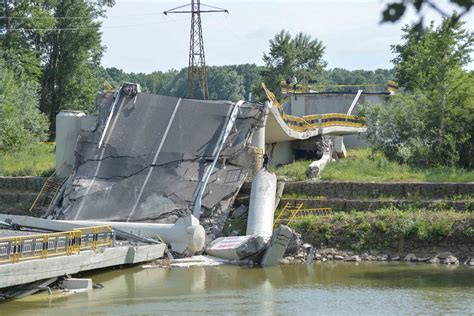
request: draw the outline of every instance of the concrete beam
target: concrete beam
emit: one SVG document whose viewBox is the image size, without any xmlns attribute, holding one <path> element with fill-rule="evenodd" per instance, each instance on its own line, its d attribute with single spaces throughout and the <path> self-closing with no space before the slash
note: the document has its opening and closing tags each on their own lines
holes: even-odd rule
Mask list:
<svg viewBox="0 0 474 316">
<path fill-rule="evenodd" d="M 86 226 L 111 225 L 114 229 L 118 229 L 145 238 L 157 238 L 157 236 L 161 237 L 163 241 L 170 245 L 173 251 L 187 255 L 191 255 L 204 249 L 205 241 L 205 229 L 200 225 L 198 220 L 194 216 L 190 215 L 189 216 L 181 218 L 174 224 L 141 223 L 135 222 L 112 222 L 89 220 L 85 221 L 58 221 L 62 223 L 75 224 Z"/>
<path fill-rule="evenodd" d="M 133 264 L 150 261 L 163 257 L 166 246 L 165 244 L 157 244 L 155 245 L 133 246 L 102 248 L 95 250 L 82 251 L 77 255 L 52 257 L 45 259 L 39 259 L 10 264 L 4 264 L 0 265 L 0 288 L 4 288 L 68 274 L 75 274 L 80 272 L 127 264 Z"/>
</svg>

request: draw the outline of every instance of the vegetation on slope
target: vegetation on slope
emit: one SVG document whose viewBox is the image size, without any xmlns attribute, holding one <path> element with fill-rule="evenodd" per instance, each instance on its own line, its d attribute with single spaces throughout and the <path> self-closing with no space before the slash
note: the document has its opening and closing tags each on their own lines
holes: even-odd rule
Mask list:
<svg viewBox="0 0 474 316">
<path fill-rule="evenodd" d="M 0 176 L 49 176 L 55 171 L 55 145 L 50 143 L 37 143 L 28 148 L 12 152 L 0 152 Z"/>
<path fill-rule="evenodd" d="M 325 169 L 321 172 L 320 179 L 324 181 L 329 181 L 394 182 L 400 181 L 417 182 L 474 182 L 474 171 L 468 171 L 458 168 L 441 167 L 435 168 L 416 168 L 400 163 L 394 161 L 390 161 L 381 153 L 373 154 L 370 149 L 356 149 L 348 151 L 348 157 L 327 165 Z M 310 160 L 300 160 L 293 163 L 276 167 L 272 169 L 277 175 L 295 181 L 308 180 L 306 173 L 311 162 Z"/>
<path fill-rule="evenodd" d="M 395 251 L 403 251 L 404 247 L 409 250 L 417 245 L 432 246 L 439 245 L 440 243 L 455 242 L 472 245 L 474 241 L 474 212 L 457 212 L 453 210 L 440 209 L 436 210 L 417 209 L 409 210 L 402 210 L 394 208 L 390 208 L 369 212 L 334 213 L 328 216 L 308 216 L 290 225 L 302 234 L 302 239 L 318 247 L 332 247 L 357 251 L 368 250 L 384 250 L 391 249 Z"/>
</svg>

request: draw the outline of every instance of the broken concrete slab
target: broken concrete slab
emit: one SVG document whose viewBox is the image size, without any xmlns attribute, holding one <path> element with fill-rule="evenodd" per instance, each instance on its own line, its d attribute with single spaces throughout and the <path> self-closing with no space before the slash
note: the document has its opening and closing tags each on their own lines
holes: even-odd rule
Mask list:
<svg viewBox="0 0 474 316">
<path fill-rule="evenodd" d="M 280 225 L 274 232 L 272 237 L 262 258 L 261 263 L 262 266 L 271 266 L 278 265 L 283 257 L 286 250 L 293 236 L 293 231 L 289 227 L 284 225 Z"/>
<path fill-rule="evenodd" d="M 206 253 L 213 256 L 229 260 L 241 260 L 247 258 L 252 257 L 259 254 L 265 249 L 267 241 L 268 240 L 261 236 L 231 236 L 225 237 L 218 238 L 211 242 L 206 248 Z"/>
<path fill-rule="evenodd" d="M 98 101 L 101 105 L 96 129 L 82 130 L 77 143 L 75 167 L 62 199 L 52 215 L 57 219 L 74 220 L 127 221 L 148 221 L 173 223 L 180 217 L 190 214 L 196 189 L 205 171 L 211 164 L 218 140 L 234 106 L 233 102 L 219 101 L 188 100 L 142 93 L 131 96 L 120 94 L 115 96 L 108 94 Z M 248 103 L 239 105 L 239 113 L 234 127 L 230 133 L 204 192 L 202 203 L 205 228 L 209 232 L 222 229 L 231 204 L 247 175 L 254 170 L 255 161 L 247 157 L 255 157 L 255 153 L 248 145 L 255 127 L 261 125 L 263 117 L 261 107 Z M 116 103 L 106 131 L 105 126 L 114 102 Z M 101 138 L 104 142 L 98 147 Z"/>
</svg>

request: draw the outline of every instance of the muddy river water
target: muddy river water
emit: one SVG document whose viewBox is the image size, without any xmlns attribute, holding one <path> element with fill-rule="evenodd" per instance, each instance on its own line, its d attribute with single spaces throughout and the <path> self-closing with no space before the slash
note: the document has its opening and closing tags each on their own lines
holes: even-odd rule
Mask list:
<svg viewBox="0 0 474 316">
<path fill-rule="evenodd" d="M 144 269 L 139 267 L 106 271 L 87 276 L 104 285 L 104 288 L 67 296 L 57 295 L 50 297 L 46 294 L 35 295 L 15 301 L 0 304 L 0 315 L 152 315 L 175 314 L 275 315 L 354 314 L 385 315 L 400 314 L 474 314 L 474 267 L 419 264 L 383 263 L 318 263 L 311 265 L 285 265 L 269 268 L 246 268 L 231 266 L 176 268 L 171 269 L 159 268 Z"/>
</svg>

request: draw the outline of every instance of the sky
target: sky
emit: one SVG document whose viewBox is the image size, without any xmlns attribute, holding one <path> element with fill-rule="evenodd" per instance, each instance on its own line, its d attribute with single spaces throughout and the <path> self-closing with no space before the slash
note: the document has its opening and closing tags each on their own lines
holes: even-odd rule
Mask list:
<svg viewBox="0 0 474 316">
<path fill-rule="evenodd" d="M 337 68 L 374 70 L 378 68 L 392 68 L 391 59 L 395 58 L 390 50 L 390 46 L 401 42 L 401 29 L 404 24 L 417 22 L 418 18 L 411 9 L 398 23 L 380 23 L 382 12 L 386 2 L 382 0 L 308 0 L 304 1 L 280 0 L 219 0 L 203 0 L 202 3 L 228 9 L 229 13 L 212 13 L 202 14 L 202 22 L 205 52 L 207 65 L 223 65 L 249 63 L 263 65 L 262 59 L 263 53 L 268 51 L 270 39 L 284 28 L 293 34 L 304 32 L 322 41 L 326 49 L 323 59 L 328 63 L 328 68 Z M 115 6 L 107 10 L 107 18 L 103 20 L 102 31 L 103 44 L 107 47 L 102 62 L 103 66 L 120 68 L 128 72 L 141 72 L 164 71 L 186 67 L 188 63 L 190 20 L 189 14 L 164 15 L 163 11 L 191 2 L 187 0 L 116 0 Z M 424 9 L 425 21 L 434 20 L 439 24 L 440 18 L 434 11 Z M 472 31 L 474 27 L 474 15 L 472 11 L 465 16 L 466 28 Z M 474 70 L 474 62 L 467 67 Z M 444 5 L 449 9 L 455 8 Z"/>
</svg>

